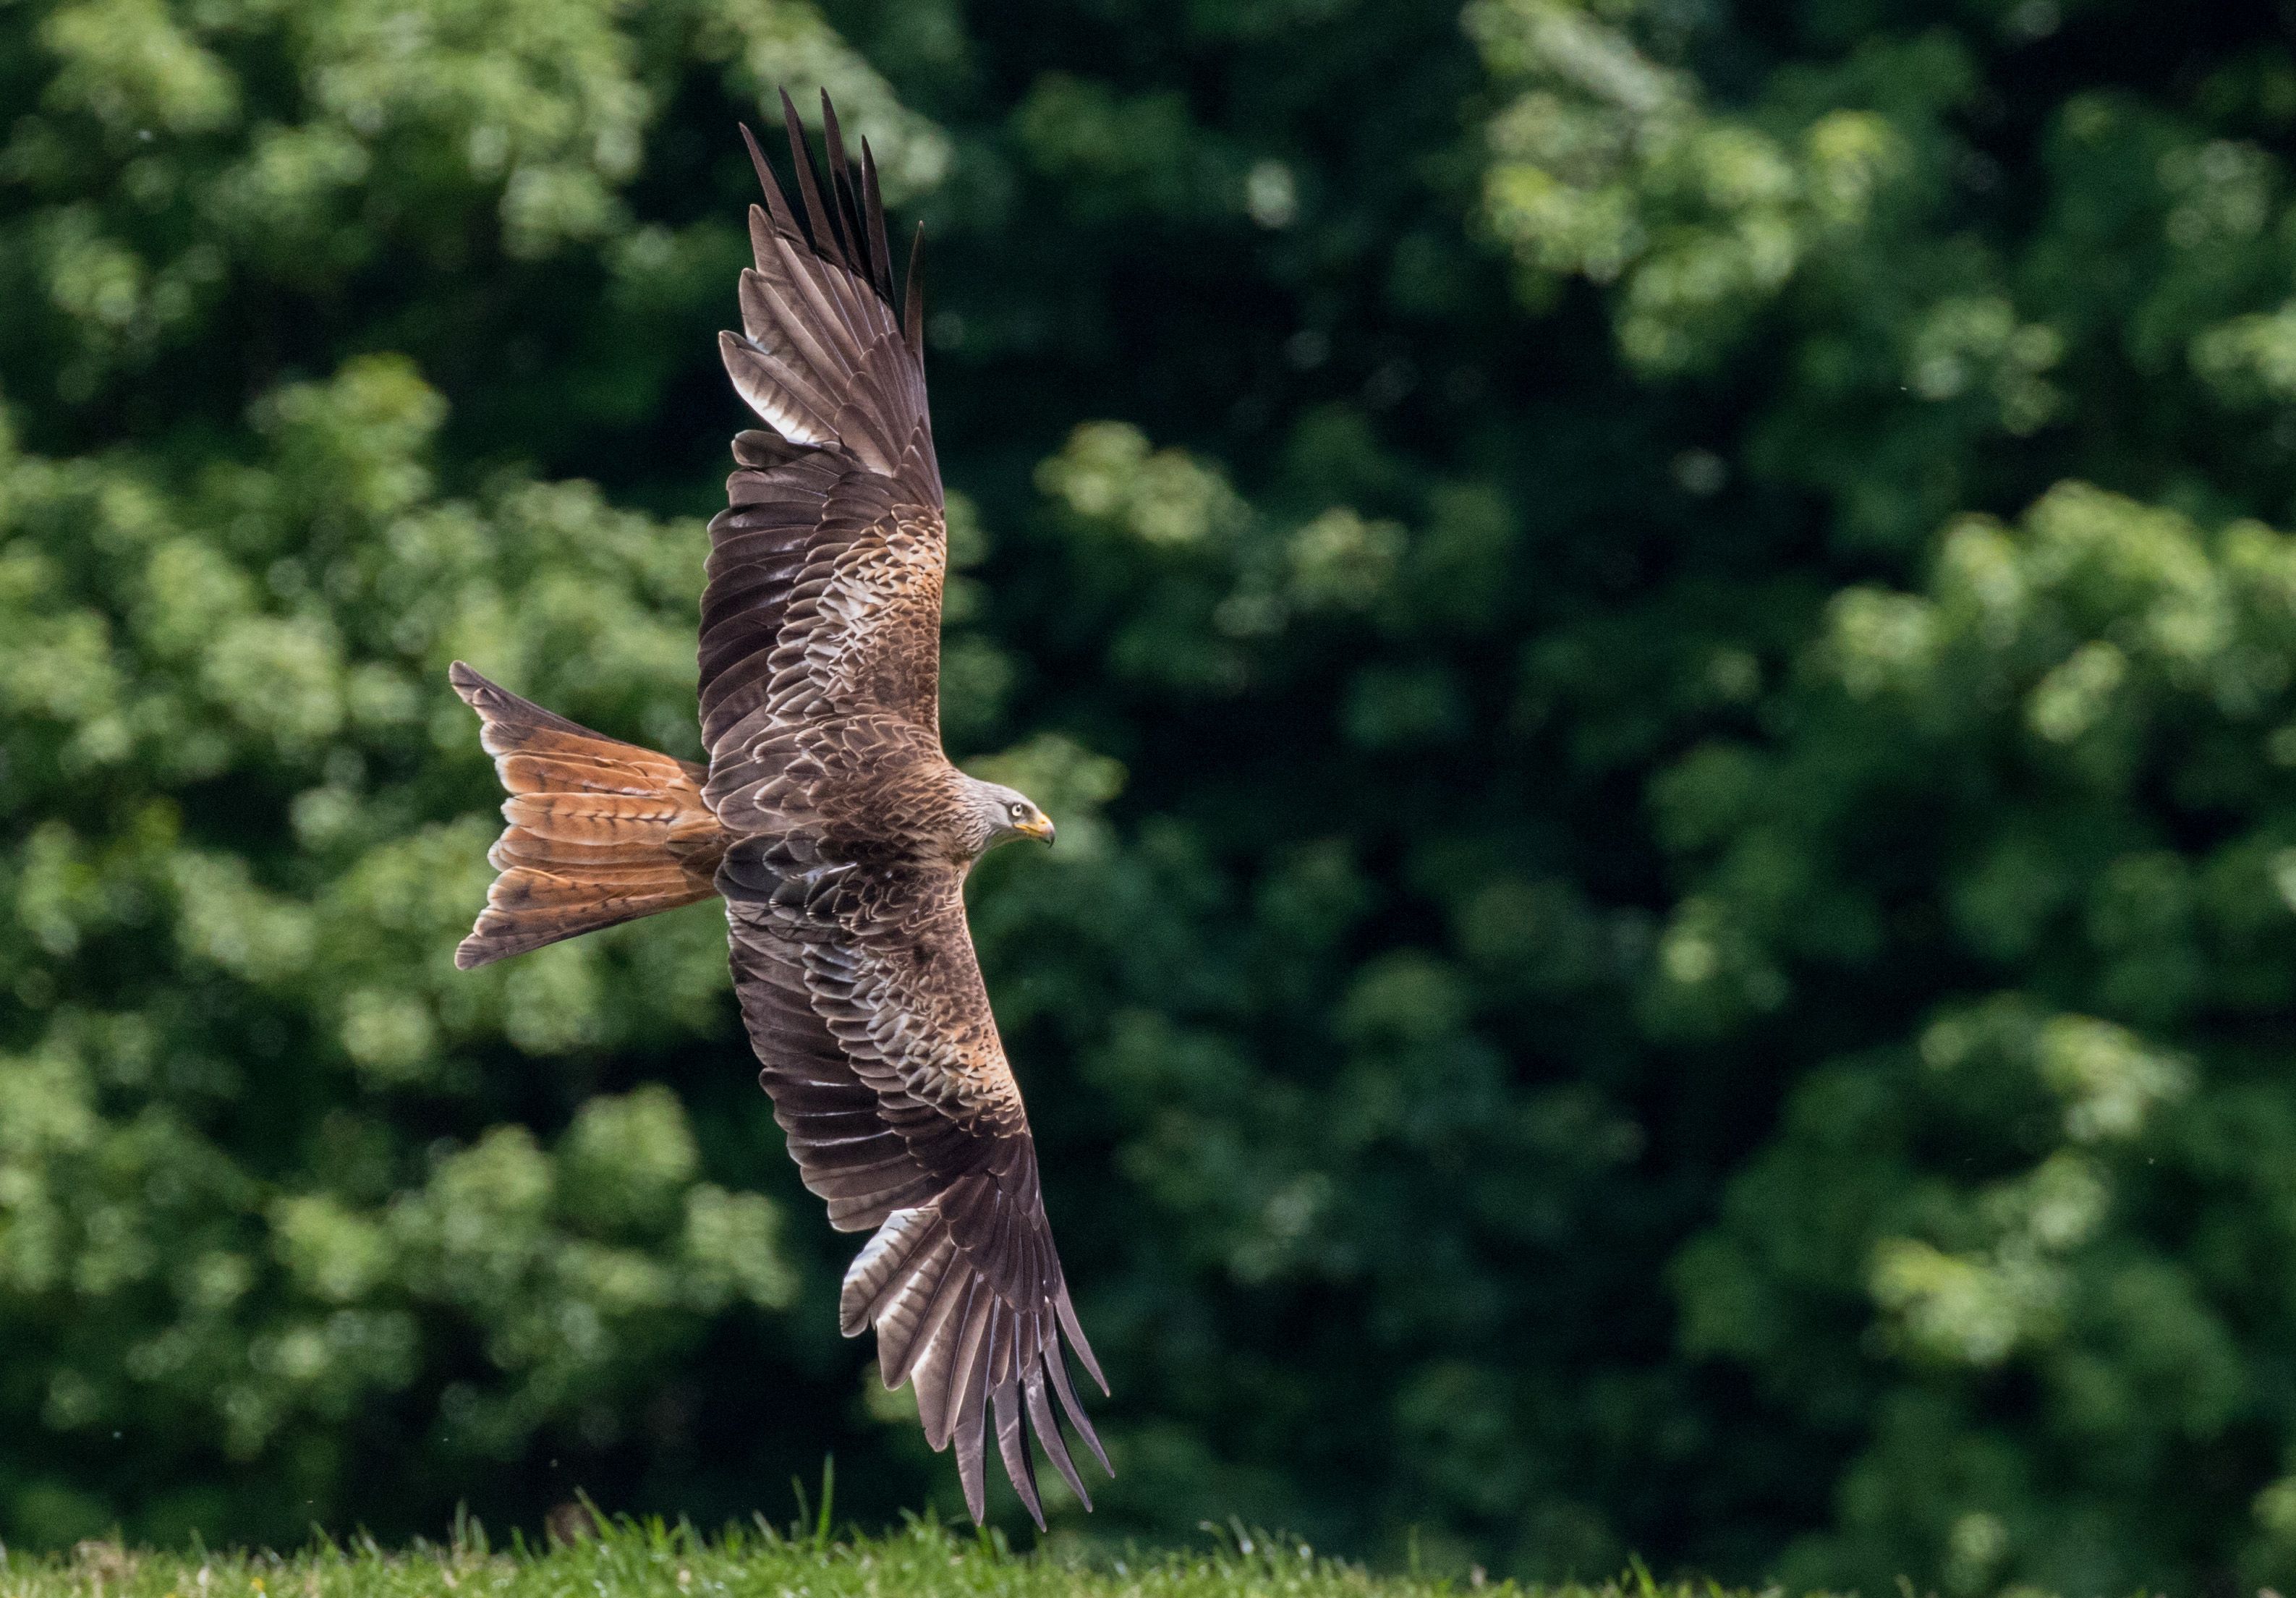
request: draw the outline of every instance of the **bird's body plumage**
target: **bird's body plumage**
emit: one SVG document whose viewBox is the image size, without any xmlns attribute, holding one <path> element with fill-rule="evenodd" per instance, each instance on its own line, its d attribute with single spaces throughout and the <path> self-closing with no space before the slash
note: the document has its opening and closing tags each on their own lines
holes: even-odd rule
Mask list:
<svg viewBox="0 0 2296 1598">
<path fill-rule="evenodd" d="M 1051 824 L 1022 797 L 971 778 L 947 760 L 938 732 L 939 636 L 947 545 L 941 488 L 926 406 L 916 267 L 898 314 L 873 160 L 850 164 L 824 98 L 829 176 L 820 178 L 784 98 L 806 225 L 800 225 L 753 140 L 749 144 L 767 202 L 750 214 L 754 266 L 739 281 L 742 332 L 720 335 L 726 372 L 762 426 L 737 435 L 726 509 L 713 520 L 699 636 L 703 768 L 592 734 L 456 667 L 455 686 L 480 713 L 510 798 L 496 891 L 457 963 L 473 964 L 715 892 L 726 898 L 736 992 L 789 1151 L 837 1228 L 873 1232 L 843 1282 L 840 1321 L 849 1336 L 874 1328 L 887 1386 L 914 1381 L 925 1435 L 936 1449 L 953 1445 L 969 1508 L 980 1519 L 988 1428 L 1023 1504 L 1042 1522 L 1028 1430 L 1082 1499 L 1085 1487 L 1065 1448 L 1054 1404 L 1106 1466 L 1065 1367 L 1064 1343 L 1099 1380 L 1049 1234 L 1028 1118 L 1000 1041 L 965 920 L 962 883 L 979 854 L 1011 835 L 1051 837 Z"/>
</svg>

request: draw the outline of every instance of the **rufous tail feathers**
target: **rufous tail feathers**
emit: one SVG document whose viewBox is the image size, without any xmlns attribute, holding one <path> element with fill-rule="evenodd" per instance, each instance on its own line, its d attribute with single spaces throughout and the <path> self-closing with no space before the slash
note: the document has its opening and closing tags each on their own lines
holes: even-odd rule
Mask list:
<svg viewBox="0 0 2296 1598">
<path fill-rule="evenodd" d="M 481 718 L 481 745 L 493 758 L 508 798 L 503 807 L 508 826 L 488 856 L 499 873 L 473 930 L 457 947 L 455 963 L 465 970 L 586 932 L 714 897 L 715 871 L 729 840 L 701 796 L 706 768 L 594 733 L 501 688 L 459 661 L 450 670 L 451 685 Z"/>
</svg>

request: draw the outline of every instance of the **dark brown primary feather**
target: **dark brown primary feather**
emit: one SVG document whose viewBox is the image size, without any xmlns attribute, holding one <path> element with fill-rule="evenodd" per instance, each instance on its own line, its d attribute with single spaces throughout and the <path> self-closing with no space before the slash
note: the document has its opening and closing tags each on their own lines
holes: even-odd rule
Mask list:
<svg viewBox="0 0 2296 1598">
<path fill-rule="evenodd" d="M 795 795 L 775 783 L 819 740 L 824 720 L 882 713 L 917 734 L 919 752 L 937 755 L 939 602 L 946 553 L 939 469 L 932 447 L 920 356 L 894 316 L 890 266 L 870 278 L 847 266 L 877 253 L 857 242 L 882 230 L 882 206 L 865 225 L 849 184 L 832 176 L 826 201 L 784 95 L 808 234 L 800 227 L 761 154 L 755 157 L 767 203 L 750 211 L 754 266 L 741 275 L 743 332 L 721 334 L 721 350 L 736 389 L 767 425 L 737 438 L 728 509 L 712 521 L 709 584 L 704 596 L 701 691 L 704 739 L 711 752 L 710 802 L 729 828 L 768 832 L 804 818 L 783 808 Z"/>
<path fill-rule="evenodd" d="M 1043 1523 L 1028 1432 L 1083 1498 L 1054 1405 L 1107 1465 L 1069 1379 L 1064 1348 L 1101 1374 L 1078 1325 L 1045 1217 L 1029 1122 L 999 1041 L 964 916 L 962 863 L 948 847 L 963 782 L 940 750 L 938 731 L 939 629 L 947 545 L 922 370 L 919 293 L 913 255 L 906 312 L 899 315 L 873 156 L 854 167 L 824 100 L 828 174 L 818 174 L 784 95 L 803 226 L 752 138 L 748 141 L 767 201 L 750 215 L 755 266 L 739 284 L 743 332 L 720 336 L 728 375 L 764 426 L 736 437 L 728 509 L 713 521 L 700 648 L 702 728 L 710 759 L 704 798 L 737 840 L 717 875 L 727 902 L 737 993 L 791 1154 L 840 1230 L 877 1230 L 845 1280 L 840 1321 L 849 1336 L 874 1327 L 887 1385 L 914 1382 L 926 1437 L 936 1449 L 953 1445 L 970 1512 L 982 1517 L 988 1429 L 1023 1504 Z"/>
<path fill-rule="evenodd" d="M 603 736 L 512 695 L 457 662 L 453 685 L 477 711 L 506 790 L 509 826 L 489 856 L 501 873 L 456 963 L 468 967 L 720 892 L 727 898 L 737 991 L 791 1151 L 838 1228 L 877 1231 L 847 1274 L 840 1319 L 849 1336 L 874 1327 L 888 1385 L 913 1382 L 931 1446 L 953 1446 L 969 1510 L 982 1517 L 988 1430 L 1023 1504 L 1042 1525 L 1029 1434 L 1082 1499 L 1059 1416 L 1108 1464 L 1069 1378 L 1070 1350 L 1101 1381 L 1051 1242 L 1026 1115 L 999 1040 L 964 919 L 961 887 L 967 865 L 990 837 L 974 786 L 947 762 L 938 739 L 939 631 L 947 543 L 922 370 L 921 234 L 899 317 L 873 159 L 865 143 L 856 168 L 824 97 L 828 176 L 817 176 L 784 95 L 805 224 L 802 227 L 745 128 L 767 202 L 750 215 L 755 266 L 739 284 L 743 332 L 720 339 L 729 376 L 765 425 L 736 436 L 727 510 L 713 520 L 699 642 L 706 769 Z"/>
<path fill-rule="evenodd" d="M 846 1334 L 877 1330 L 882 1375 L 890 1387 L 914 1381 L 927 1440 L 937 1449 L 953 1444 L 970 1511 L 981 1517 L 987 1426 L 993 1411 L 1001 1456 L 1024 1504 L 1043 1523 L 1021 1417 L 1081 1500 L 1090 1503 L 1046 1396 L 1049 1391 L 1104 1469 L 1107 1463 L 1063 1364 L 1062 1338 L 1106 1389 L 1074 1311 L 1045 1216 L 1025 1111 L 998 1042 L 964 918 L 959 872 L 904 864 L 871 867 L 820 859 L 800 840 L 750 839 L 734 847 L 719 876 L 729 904 L 737 993 L 793 1159 L 840 1229 L 879 1232 L 849 1268 L 840 1299 Z"/>
</svg>

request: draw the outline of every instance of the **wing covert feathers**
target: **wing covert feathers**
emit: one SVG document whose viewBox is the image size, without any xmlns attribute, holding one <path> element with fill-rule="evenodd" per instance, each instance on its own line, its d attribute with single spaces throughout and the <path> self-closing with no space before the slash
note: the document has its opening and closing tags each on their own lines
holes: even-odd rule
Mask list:
<svg viewBox="0 0 2296 1598">
<path fill-rule="evenodd" d="M 906 725 L 910 740 L 937 755 L 940 611 L 947 539 L 915 324 L 916 272 L 911 266 L 909 315 L 898 314 L 873 155 L 852 166 L 832 111 L 824 113 L 830 171 L 822 177 L 784 95 L 799 202 L 794 208 L 753 137 L 743 131 L 766 201 L 749 217 L 754 263 L 739 279 L 742 331 L 720 334 L 728 377 L 762 424 L 736 437 L 727 507 L 713 522 L 700 655 L 700 699 L 712 769 L 706 799 L 728 826 L 741 832 L 777 831 L 791 819 L 781 801 L 803 799 L 784 778 L 808 783 L 850 750 L 849 732 L 873 715 Z M 880 729 L 868 742 L 900 741 Z"/>
<path fill-rule="evenodd" d="M 730 849 L 718 878 L 728 902 L 737 994 L 792 1157 L 839 1228 L 875 1230 L 848 1271 L 840 1298 L 840 1326 L 849 1336 L 876 1331 L 882 1374 L 890 1388 L 914 1382 L 928 1443 L 954 1450 L 969 1510 L 978 1521 L 985 1512 L 984 1460 L 992 1423 L 999 1455 L 1025 1507 L 1043 1525 L 1029 1434 L 1089 1506 L 1054 1405 L 1105 1469 L 1108 1461 L 1078 1399 L 1065 1362 L 1070 1350 L 1107 1390 L 1076 1316 L 1043 1208 L 1033 1139 L 995 1027 L 964 922 L 958 872 L 909 864 L 865 866 L 830 857 L 803 838 L 745 839 Z"/>
<path fill-rule="evenodd" d="M 718 865 L 742 1012 L 791 1156 L 837 1229 L 873 1233 L 851 1263 L 840 1299 L 845 1333 L 876 1332 L 884 1381 L 914 1384 L 928 1442 L 953 1451 L 970 1512 L 983 1517 L 988 1437 L 1029 1514 L 1044 1524 L 1030 1438 L 1088 1506 L 1061 1417 L 1104 1467 L 1108 1463 L 1070 1378 L 1070 1353 L 1106 1389 L 1070 1298 L 1042 1204 L 1034 1145 L 965 925 L 959 871 L 929 826 L 955 778 L 938 738 L 939 641 L 947 538 L 922 372 L 921 232 L 903 295 L 897 293 L 875 161 L 865 142 L 857 165 L 824 96 L 821 168 L 784 94 L 794 197 L 745 127 L 764 201 L 749 214 L 753 264 L 738 281 L 742 330 L 720 335 L 726 373 L 759 425 L 735 437 L 726 510 L 713 520 L 699 649 L 702 738 L 711 758 L 701 799 L 734 838 Z"/>
<path fill-rule="evenodd" d="M 843 1279 L 839 1315 L 847 1336 L 874 1331 L 888 1388 L 912 1382 L 931 1446 L 953 1449 L 971 1516 L 983 1519 L 988 1437 L 1030 1517 L 1045 1525 L 1030 1438 L 1089 1509 L 1066 1430 L 1109 1467 L 1067 1368 L 1070 1354 L 1108 1390 L 1072 1305 L 1042 1203 L 1034 1144 L 970 940 L 945 808 L 957 778 L 939 742 L 938 685 L 947 529 L 922 372 L 922 228 L 897 294 L 875 160 L 865 140 L 855 164 L 825 94 L 824 175 L 783 94 L 799 204 L 792 206 L 750 129 L 742 130 L 765 201 L 749 213 L 753 260 L 737 285 L 742 330 L 719 337 L 727 375 L 761 424 L 735 436 L 727 508 L 713 520 L 698 645 L 705 768 L 603 736 L 511 693 L 456 661 L 450 681 L 474 710 L 508 797 L 488 905 L 455 958 L 465 969 L 637 916 L 724 894 L 741 1011 L 791 1156 L 837 1229 L 873 1233 Z"/>
</svg>

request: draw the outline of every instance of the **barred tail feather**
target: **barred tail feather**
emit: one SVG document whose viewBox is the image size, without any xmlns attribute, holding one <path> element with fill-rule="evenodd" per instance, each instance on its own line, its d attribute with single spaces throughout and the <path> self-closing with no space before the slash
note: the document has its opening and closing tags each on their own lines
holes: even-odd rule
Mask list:
<svg viewBox="0 0 2296 1598">
<path fill-rule="evenodd" d="M 508 797 L 503 809 L 508 826 L 488 856 L 499 873 L 474 929 L 456 949 L 455 964 L 465 970 L 580 934 L 714 897 L 714 873 L 728 840 L 700 793 L 705 768 L 594 733 L 504 690 L 459 661 L 449 671 L 454 690 L 480 716 L 482 747 L 493 757 Z"/>
</svg>

